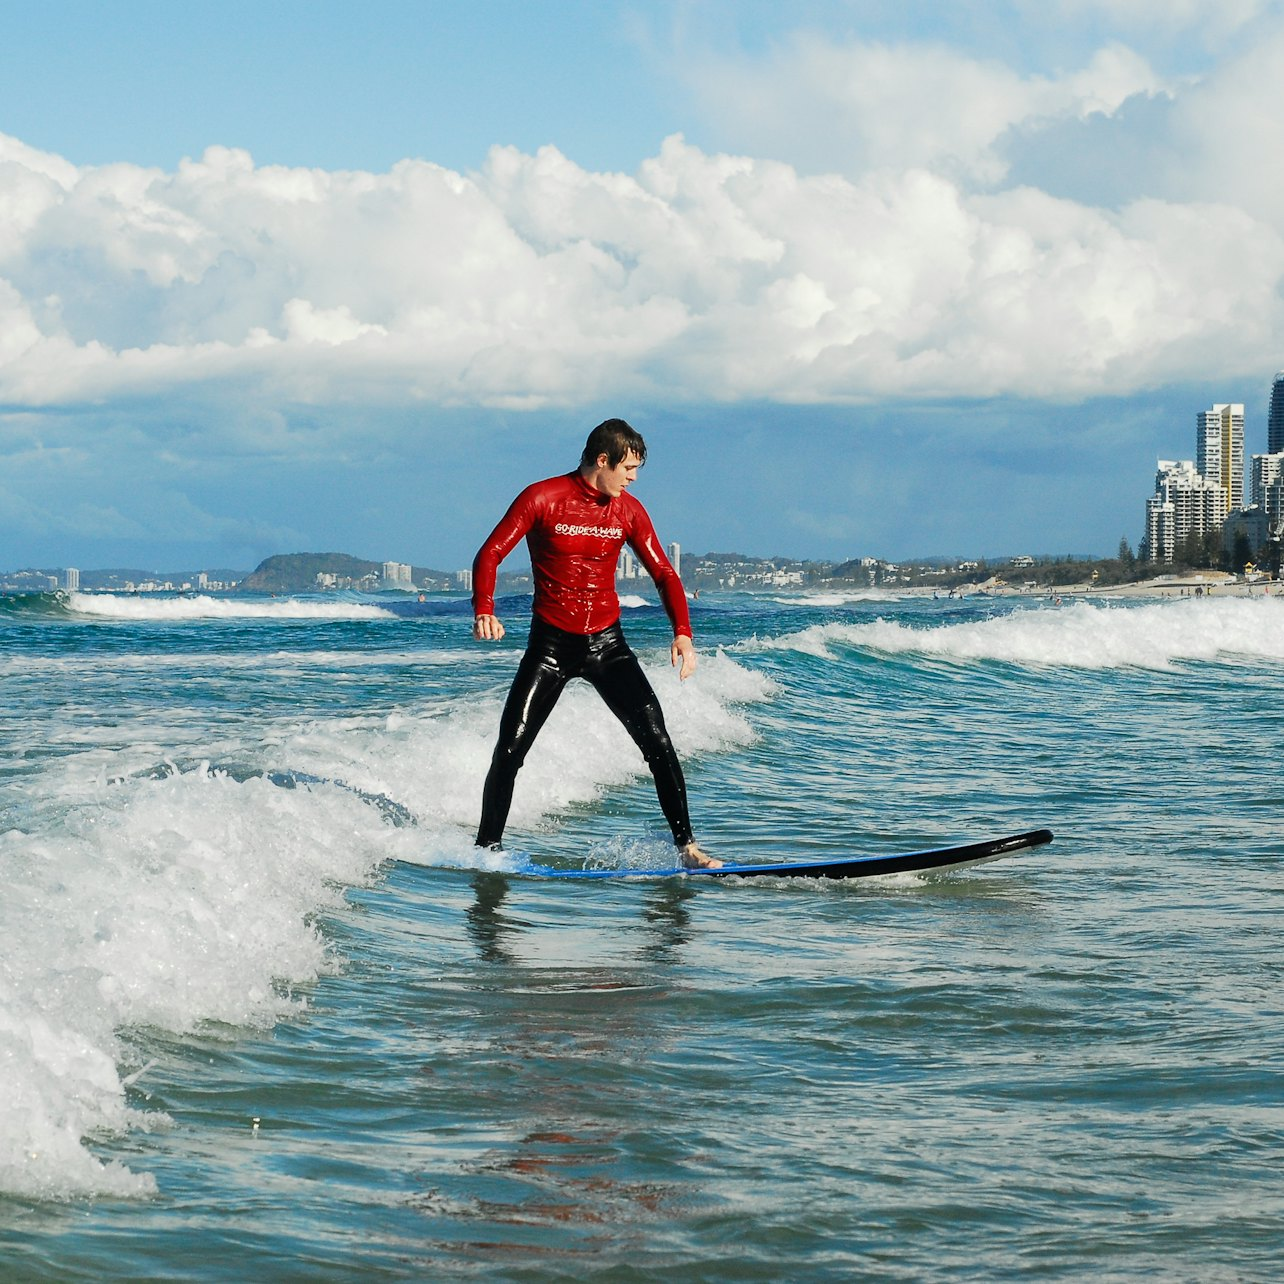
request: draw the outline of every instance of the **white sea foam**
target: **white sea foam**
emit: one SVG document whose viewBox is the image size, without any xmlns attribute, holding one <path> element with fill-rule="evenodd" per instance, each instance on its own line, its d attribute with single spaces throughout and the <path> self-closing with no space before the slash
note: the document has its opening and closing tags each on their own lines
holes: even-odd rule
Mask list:
<svg viewBox="0 0 1284 1284">
<path fill-rule="evenodd" d="M 1180 662 L 1254 660 L 1284 660 L 1284 599 L 1262 597 L 1250 599 L 1181 599 L 1135 606 L 1076 603 L 1068 607 L 1027 609 L 970 622 L 913 627 L 890 621 L 816 625 L 779 638 L 743 643 L 744 649 L 784 649 L 829 658 L 834 646 L 854 646 L 891 654 L 917 654 L 964 660 L 994 660 L 1026 665 L 1105 669 L 1131 667 L 1164 668 Z"/>
<path fill-rule="evenodd" d="M 98 1132 L 167 1126 L 165 1117 L 147 1111 L 148 1055 L 129 1030 L 189 1031 L 211 1022 L 263 1027 L 306 1006 L 296 992 L 334 964 L 315 919 L 318 911 L 339 911 L 343 887 L 370 882 L 388 857 L 435 866 L 511 868 L 510 860 L 472 847 L 481 789 L 506 685 L 506 678 L 482 699 L 422 705 L 395 713 L 306 720 L 267 712 L 240 728 L 241 743 L 231 743 L 224 727 L 216 750 L 239 760 L 236 773 L 203 766 L 119 779 L 164 745 L 168 730 L 150 713 L 112 727 L 117 743 L 50 760 L 22 789 L 29 801 L 7 813 L 11 827 L 0 836 L 0 1062 L 5 1066 L 5 1101 L 0 1107 L 0 1190 L 33 1197 L 146 1196 L 156 1189 L 150 1174 L 99 1160 L 84 1140 Z M 640 754 L 592 691 L 578 684 L 566 694 L 519 780 L 509 836 L 549 825 L 551 816 L 647 772 Z M 720 655 L 704 656 L 696 679 L 680 686 L 663 653 L 645 657 L 676 742 L 686 758 L 751 740 L 753 731 L 738 706 L 770 697 L 771 681 Z M 409 811 L 415 824 L 395 826 Z"/>
<path fill-rule="evenodd" d="M 0 1188 L 45 1197 L 100 1191 L 136 1195 L 152 1189 L 151 1178 L 99 1162 L 80 1142 L 95 1129 L 150 1122 L 126 1105 L 118 1062 L 123 1049 L 118 1031 L 139 1025 L 184 1032 L 205 1021 L 263 1025 L 302 1005 L 281 987 L 314 979 L 327 965 L 327 948 L 309 916 L 340 899 L 339 885 L 365 881 L 399 835 L 357 798 L 340 790 L 288 791 L 257 778 L 240 783 L 205 769 L 106 788 L 72 808 L 46 809 L 29 833 L 14 829 L 0 836 L 6 893 L 0 912 L 4 956 L 0 1056 L 6 1067 L 6 1102 L 0 1117 Z"/>
<path fill-rule="evenodd" d="M 425 822 L 470 827 L 476 824 L 481 785 L 490 759 L 505 691 L 499 688 L 488 699 L 467 701 L 427 718 L 408 713 L 375 720 L 353 718 L 311 723 L 287 740 L 278 752 L 293 765 L 322 776 L 336 776 L 366 791 L 400 799 Z M 531 756 L 518 779 L 511 815 L 513 828 L 528 828 L 646 772 L 640 753 L 594 691 L 577 682 L 568 688 L 540 736 L 539 752 Z M 681 685 L 666 657 L 645 657 L 649 676 L 660 697 L 669 731 L 683 757 L 751 742 L 754 732 L 738 706 L 770 698 L 772 681 L 720 654 L 702 656 L 697 678 Z"/>
<path fill-rule="evenodd" d="M 212 619 L 315 620 L 385 620 L 398 618 L 394 613 L 372 604 L 339 601 L 327 602 L 287 598 L 257 601 L 238 598 L 131 596 L 77 593 L 67 595 L 67 608 L 77 614 L 114 619 L 170 621 Z"/>
<path fill-rule="evenodd" d="M 623 594 L 619 596 L 619 604 L 623 608 L 635 609 L 654 605 L 656 604 L 639 595 L 635 594 Z"/>
<path fill-rule="evenodd" d="M 419 650 L 339 650 L 252 652 L 233 656 L 214 652 L 166 652 L 163 666 L 170 671 L 247 671 L 283 673 L 320 669 L 336 672 L 380 668 L 457 668 L 467 665 L 494 664 L 494 652 L 475 644 L 457 649 L 427 648 Z M 89 653 L 78 655 L 28 655 L 0 656 L 0 675 L 90 673 L 102 665 L 101 655 Z M 113 658 L 112 672 L 156 672 L 158 661 L 152 654 L 128 654 Z"/>
</svg>

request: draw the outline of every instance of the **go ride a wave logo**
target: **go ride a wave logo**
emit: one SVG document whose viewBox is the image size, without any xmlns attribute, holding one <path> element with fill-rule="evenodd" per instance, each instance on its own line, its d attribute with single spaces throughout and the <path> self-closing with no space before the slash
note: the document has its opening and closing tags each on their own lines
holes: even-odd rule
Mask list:
<svg viewBox="0 0 1284 1284">
<path fill-rule="evenodd" d="M 607 527 L 588 525 L 578 525 L 566 523 L 557 523 L 554 527 L 554 532 L 559 535 L 582 536 L 596 536 L 602 538 L 623 538 L 625 533 L 621 527 Z"/>
</svg>

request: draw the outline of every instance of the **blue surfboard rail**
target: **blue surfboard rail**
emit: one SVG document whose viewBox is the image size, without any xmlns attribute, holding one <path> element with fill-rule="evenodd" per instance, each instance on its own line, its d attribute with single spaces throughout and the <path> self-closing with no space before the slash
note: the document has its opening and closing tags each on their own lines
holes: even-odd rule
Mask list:
<svg viewBox="0 0 1284 1284">
<path fill-rule="evenodd" d="M 599 869 L 564 869 L 531 862 L 514 872 L 525 876 L 578 880 L 632 880 L 674 877 L 764 877 L 844 879 L 961 868 L 994 860 L 1014 853 L 1050 843 L 1054 836 L 1049 829 L 1037 829 L 1009 836 L 931 850 L 833 859 L 813 862 L 789 862 L 754 864 L 727 864 L 717 868 Z"/>
</svg>

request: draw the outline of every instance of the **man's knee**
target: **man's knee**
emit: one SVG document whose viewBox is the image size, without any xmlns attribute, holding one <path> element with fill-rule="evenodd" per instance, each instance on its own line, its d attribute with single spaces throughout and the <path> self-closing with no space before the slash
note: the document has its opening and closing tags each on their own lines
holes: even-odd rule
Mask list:
<svg viewBox="0 0 1284 1284">
<path fill-rule="evenodd" d="M 629 725 L 629 730 L 647 762 L 652 765 L 670 761 L 676 754 L 658 705 L 643 711 L 643 716 Z"/>
<path fill-rule="evenodd" d="M 531 741 L 501 742 L 495 746 L 491 761 L 491 770 L 514 775 L 522 767 L 527 756 Z"/>
</svg>

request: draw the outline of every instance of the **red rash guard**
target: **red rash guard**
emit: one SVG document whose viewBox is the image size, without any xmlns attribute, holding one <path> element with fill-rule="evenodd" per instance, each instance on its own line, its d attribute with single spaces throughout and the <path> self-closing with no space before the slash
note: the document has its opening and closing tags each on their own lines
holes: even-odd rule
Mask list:
<svg viewBox="0 0 1284 1284">
<path fill-rule="evenodd" d="M 475 615 L 493 615 L 497 567 L 524 535 L 527 541 L 535 583 L 533 611 L 539 619 L 566 632 L 584 635 L 600 632 L 619 621 L 620 608 L 615 586 L 616 567 L 622 546 L 627 542 L 656 583 L 676 635 L 692 636 L 687 603 L 680 579 L 663 552 L 650 518 L 641 503 L 625 492 L 612 499 L 596 490 L 577 472 L 531 484 L 516 499 L 479 551 L 473 565 L 473 605 Z"/>
</svg>

